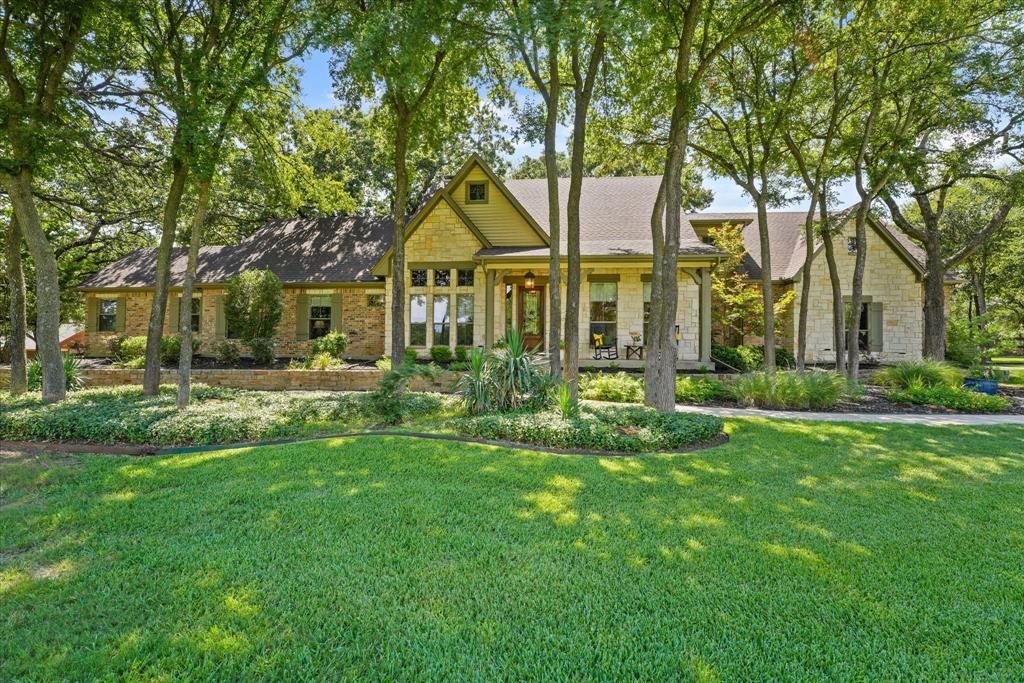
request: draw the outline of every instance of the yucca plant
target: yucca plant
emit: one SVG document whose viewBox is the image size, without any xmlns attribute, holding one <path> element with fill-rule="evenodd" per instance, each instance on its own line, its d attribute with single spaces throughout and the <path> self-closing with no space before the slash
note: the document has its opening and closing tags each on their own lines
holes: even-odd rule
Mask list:
<svg viewBox="0 0 1024 683">
<path fill-rule="evenodd" d="M 455 386 L 455 390 L 463 402 L 469 414 L 480 414 L 486 412 L 490 405 L 490 379 L 487 369 L 487 357 L 482 349 L 476 348 L 471 353 L 468 360 L 468 370 L 459 377 Z"/>
<path fill-rule="evenodd" d="M 81 375 L 81 363 L 76 356 L 65 354 L 63 358 L 63 365 L 65 374 L 67 391 L 73 391 L 84 387 L 84 379 Z M 26 368 L 27 378 L 27 388 L 31 391 L 37 391 L 41 389 L 42 383 L 42 367 L 39 359 L 33 359 Z"/>
<path fill-rule="evenodd" d="M 494 408 L 512 410 L 521 408 L 543 396 L 546 388 L 545 376 L 540 357 L 528 348 L 521 332 L 513 329 L 508 332 L 501 347 L 494 350 L 487 362 L 487 373 L 494 392 Z"/>
</svg>

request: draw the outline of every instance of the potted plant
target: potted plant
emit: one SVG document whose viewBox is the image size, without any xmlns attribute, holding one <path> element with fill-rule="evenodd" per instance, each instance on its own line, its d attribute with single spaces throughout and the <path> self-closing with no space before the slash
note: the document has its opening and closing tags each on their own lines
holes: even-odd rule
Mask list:
<svg viewBox="0 0 1024 683">
<path fill-rule="evenodd" d="M 973 363 L 968 369 L 966 377 L 964 381 L 964 387 L 978 392 L 993 395 L 997 394 L 998 390 L 998 386 L 997 376 L 993 369 L 979 363 Z"/>
</svg>

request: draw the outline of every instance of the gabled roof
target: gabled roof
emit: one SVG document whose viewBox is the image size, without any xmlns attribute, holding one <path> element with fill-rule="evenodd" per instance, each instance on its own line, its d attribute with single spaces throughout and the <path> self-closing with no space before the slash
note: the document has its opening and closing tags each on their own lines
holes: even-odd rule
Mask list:
<svg viewBox="0 0 1024 683">
<path fill-rule="evenodd" d="M 225 282 L 232 276 L 249 269 L 270 269 L 285 283 L 355 283 L 376 281 L 369 269 L 390 246 L 392 235 L 392 221 L 387 218 L 348 216 L 271 221 L 253 235 L 236 245 L 201 247 L 196 281 L 200 284 L 216 284 Z M 109 266 L 81 286 L 85 289 L 100 288 L 145 288 L 155 286 L 156 249 L 138 249 Z M 188 252 L 184 247 L 172 250 L 171 271 L 171 286 L 182 286 Z"/>
</svg>

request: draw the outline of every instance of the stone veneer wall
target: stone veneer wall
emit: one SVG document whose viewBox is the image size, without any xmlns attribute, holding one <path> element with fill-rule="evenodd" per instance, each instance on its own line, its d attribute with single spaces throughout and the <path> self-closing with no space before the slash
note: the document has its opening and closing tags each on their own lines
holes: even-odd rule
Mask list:
<svg viewBox="0 0 1024 683">
<path fill-rule="evenodd" d="M 342 318 L 341 329 L 350 337 L 346 356 L 355 359 L 376 359 L 384 354 L 384 307 L 370 308 L 367 303 L 369 294 L 384 294 L 383 286 L 379 288 L 353 287 L 285 287 L 283 291 L 284 306 L 281 321 L 276 331 L 277 354 L 282 357 L 304 357 L 310 352 L 310 341 L 296 339 L 297 296 L 301 293 L 314 294 L 333 294 L 340 289 L 342 293 Z M 126 311 L 124 332 L 85 332 L 86 355 L 94 357 L 109 356 L 110 341 L 119 336 L 141 336 L 146 334 L 152 303 L 152 291 L 144 290 L 104 293 L 88 292 L 85 298 L 124 298 Z M 218 300 L 223 294 L 223 288 L 203 287 L 198 290 L 201 306 L 200 330 L 196 335 L 200 342 L 199 354 L 213 356 L 215 345 L 224 338 L 216 334 Z M 176 325 L 170 321 L 170 305 L 164 323 L 164 334 L 172 334 Z M 180 291 L 173 291 L 171 296 L 178 296 Z"/>
<path fill-rule="evenodd" d="M 922 349 L 923 319 L 923 290 L 913 271 L 874 229 L 868 229 L 867 234 L 867 249 L 863 291 L 867 301 L 883 303 L 882 351 L 876 355 L 883 362 L 920 359 Z M 832 295 L 826 260 L 822 249 L 816 256 L 811 267 L 811 291 L 808 316 L 808 335 L 806 361 L 811 362 L 834 362 L 832 331 Z M 852 235 L 852 227 L 834 238 L 836 260 L 844 292 L 848 294 L 854 267 L 855 255 L 848 252 L 847 237 Z M 794 285 L 797 294 L 793 307 L 791 338 L 795 340 L 800 308 L 800 282 Z"/>
</svg>

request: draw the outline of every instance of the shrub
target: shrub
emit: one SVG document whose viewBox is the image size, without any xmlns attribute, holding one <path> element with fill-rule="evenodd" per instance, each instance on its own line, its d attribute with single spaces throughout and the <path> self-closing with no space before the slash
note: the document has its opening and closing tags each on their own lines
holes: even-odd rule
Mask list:
<svg viewBox="0 0 1024 683">
<path fill-rule="evenodd" d="M 914 382 L 905 388 L 892 388 L 886 392 L 886 396 L 894 402 L 943 407 L 954 410 L 970 412 L 995 413 L 1006 411 L 1012 405 L 1006 397 L 988 395 L 960 387 L 944 385 L 928 386 L 920 382 Z"/>
<path fill-rule="evenodd" d="M 131 360 L 135 358 L 144 358 L 147 340 L 146 336 L 118 336 L 113 339 L 110 344 L 111 354 L 114 360 L 123 362 Z"/>
<path fill-rule="evenodd" d="M 450 422 L 456 431 L 470 436 L 567 449 L 587 449 L 624 452 L 647 452 L 679 449 L 709 441 L 722 433 L 723 422 L 714 416 L 677 413 L 662 413 L 652 409 L 637 406 L 603 407 L 582 407 L 577 417 L 565 419 L 557 411 L 531 412 L 520 411 L 502 414 L 488 414 L 454 419 Z"/>
<path fill-rule="evenodd" d="M 919 384 L 925 387 L 936 387 L 940 386 L 959 387 L 962 383 L 962 376 L 954 367 L 946 363 L 927 359 L 913 361 L 904 361 L 876 372 L 873 377 L 874 382 L 882 386 L 906 389 L 915 384 Z"/>
<path fill-rule="evenodd" d="M 754 372 L 764 368 L 764 346 L 743 345 L 734 347 L 712 344 L 712 359 L 729 366 L 725 369 L 734 369 L 742 373 Z M 792 368 L 796 366 L 794 354 L 787 348 L 778 346 L 775 350 L 776 366 L 781 369 Z"/>
<path fill-rule="evenodd" d="M 448 370 L 453 371 L 465 371 L 469 369 L 470 365 L 468 361 L 454 361 L 448 364 Z"/>
<path fill-rule="evenodd" d="M 452 349 L 445 345 L 435 345 L 430 348 L 430 356 L 435 363 L 445 364 L 452 360 Z"/>
<path fill-rule="evenodd" d="M 641 377 L 621 372 L 612 373 L 585 373 L 580 377 L 579 392 L 581 397 L 585 399 L 622 403 L 641 403 L 644 399 L 644 392 L 643 381 Z"/>
<path fill-rule="evenodd" d="M 180 358 L 182 340 L 180 335 L 168 335 L 161 338 L 160 357 L 160 361 L 162 365 L 172 365 L 177 363 Z M 193 355 L 197 352 L 200 344 L 198 339 L 194 335 L 191 340 Z"/>
<path fill-rule="evenodd" d="M 467 362 L 469 353 L 467 347 L 462 345 L 456 345 L 454 352 L 454 357 L 457 362 Z"/>
<path fill-rule="evenodd" d="M 236 363 L 240 357 L 240 350 L 238 344 L 232 341 L 226 339 L 217 343 L 213 349 L 216 360 L 221 363 L 228 364 Z"/>
<path fill-rule="evenodd" d="M 383 372 L 388 372 L 392 369 L 392 364 L 391 359 L 386 357 L 382 357 L 375 362 L 376 367 Z"/>
<path fill-rule="evenodd" d="M 283 288 L 280 279 L 270 270 L 250 270 L 236 275 L 228 281 L 224 297 L 224 312 L 229 329 L 237 333 L 241 340 L 247 344 L 252 341 L 272 338 L 283 312 Z"/>
<path fill-rule="evenodd" d="M 74 391 L 80 389 L 84 386 L 84 379 L 81 375 L 81 365 L 79 360 L 75 355 L 66 354 L 62 355 L 65 378 L 65 386 L 68 391 Z M 26 368 L 26 386 L 29 391 L 40 391 L 42 386 L 42 365 L 37 357 L 29 362 Z"/>
<path fill-rule="evenodd" d="M 406 362 L 415 363 L 418 359 L 418 352 L 416 348 L 410 347 L 406 347 L 404 350 L 404 357 Z"/>
<path fill-rule="evenodd" d="M 759 372 L 742 374 L 730 385 L 729 390 L 738 403 L 744 405 L 777 409 L 820 409 L 832 407 L 843 395 L 847 387 L 846 379 L 837 373 L 812 371 L 798 372 L 777 371 L 773 373 Z"/>
<path fill-rule="evenodd" d="M 273 338 L 252 338 L 244 341 L 254 360 L 257 364 L 266 365 L 272 364 L 275 360 L 276 342 Z"/>
<path fill-rule="evenodd" d="M 346 334 L 342 332 L 331 332 L 321 337 L 314 339 L 311 344 L 311 350 L 314 355 L 327 354 L 337 359 L 342 359 L 347 347 L 348 340 Z"/>
<path fill-rule="evenodd" d="M 117 361 L 113 364 L 115 367 L 127 369 L 145 369 L 145 356 L 138 356 L 124 361 Z"/>
<path fill-rule="evenodd" d="M 398 424 L 405 418 L 407 403 L 404 399 L 410 381 L 417 376 L 434 377 L 435 367 L 430 365 L 421 365 L 410 362 L 406 362 L 397 368 L 392 369 L 384 374 L 378 383 L 377 389 L 369 394 L 370 405 L 384 424 Z"/>
<path fill-rule="evenodd" d="M 488 357 L 487 370 L 489 377 L 489 384 L 493 393 L 492 404 L 497 410 L 513 410 L 542 404 L 551 381 L 550 377 L 545 371 L 537 354 L 527 348 L 523 335 L 517 330 L 510 330 L 505 337 L 505 343 L 503 347 L 492 352 Z"/>
<path fill-rule="evenodd" d="M 729 397 L 728 389 L 721 381 L 705 377 L 678 376 L 676 380 L 675 396 L 677 402 L 696 404 L 702 404 L 714 400 Z"/>
<path fill-rule="evenodd" d="M 560 416 L 564 420 L 570 420 L 578 418 L 579 414 L 579 404 L 578 397 L 573 394 L 571 386 L 567 382 L 562 382 L 557 385 L 555 392 L 555 403 Z"/>
<path fill-rule="evenodd" d="M 344 363 L 330 353 L 324 352 L 319 352 L 304 359 L 299 365 L 302 369 L 325 370 L 334 368 L 343 367 Z"/>
<path fill-rule="evenodd" d="M 490 379 L 487 373 L 487 357 L 482 349 L 474 349 L 469 358 L 467 372 L 458 378 L 454 389 L 470 414 L 478 414 L 484 412 L 489 409 L 491 392 Z"/>
</svg>

